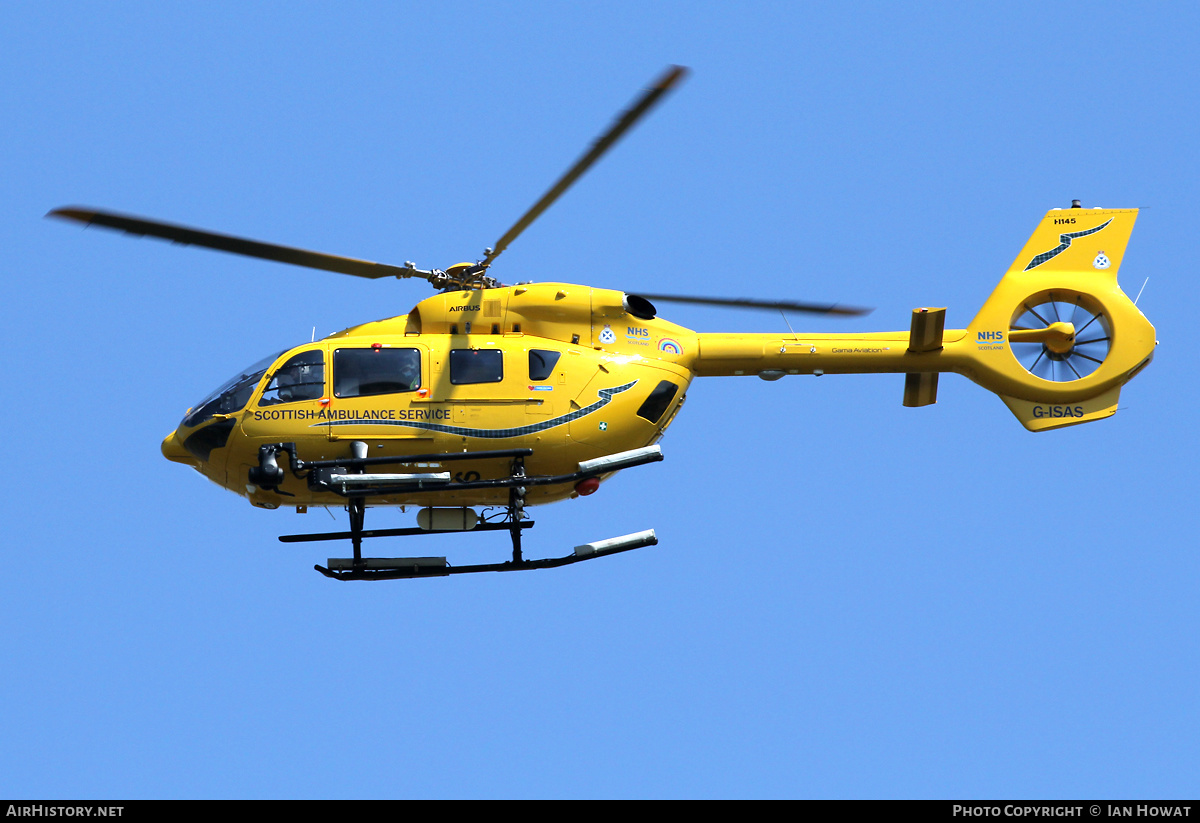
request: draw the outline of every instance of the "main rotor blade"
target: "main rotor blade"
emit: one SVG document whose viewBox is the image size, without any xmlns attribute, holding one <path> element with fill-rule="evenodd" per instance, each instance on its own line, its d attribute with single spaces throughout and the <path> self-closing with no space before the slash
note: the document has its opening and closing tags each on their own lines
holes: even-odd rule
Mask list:
<svg viewBox="0 0 1200 823">
<path fill-rule="evenodd" d="M 500 255 L 517 236 L 533 222 L 636 123 L 642 117 L 652 108 L 657 101 L 686 75 L 688 70 L 680 66 L 672 66 L 636 101 L 634 105 L 620 116 L 616 123 L 596 141 L 588 152 L 582 157 L 547 191 L 545 195 L 519 219 L 497 242 L 494 248 L 487 253 L 481 265 L 488 266 Z"/>
<path fill-rule="evenodd" d="M 53 209 L 47 216 L 123 231 L 131 235 L 156 237 L 184 245 L 195 245 L 231 253 L 333 272 L 374 279 L 393 276 L 400 278 L 417 277 L 429 280 L 437 273 L 332 255 L 210 232 L 131 216 L 76 207 Z"/>
<path fill-rule="evenodd" d="M 652 301 L 739 308 L 792 311 L 796 312 L 853 316 L 867 315 L 874 309 L 848 306 L 837 304 L 822 304 L 787 301 L 765 301 L 740 298 L 736 299 L 716 298 L 673 295 L 660 295 L 636 292 L 636 296 L 642 297 Z"/>
</svg>

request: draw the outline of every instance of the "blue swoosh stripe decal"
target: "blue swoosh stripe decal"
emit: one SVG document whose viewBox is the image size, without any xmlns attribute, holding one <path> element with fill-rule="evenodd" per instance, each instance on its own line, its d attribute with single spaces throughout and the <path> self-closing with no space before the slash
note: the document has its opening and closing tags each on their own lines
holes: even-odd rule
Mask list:
<svg viewBox="0 0 1200 823">
<path fill-rule="evenodd" d="M 639 381 L 635 380 L 620 386 L 598 390 L 599 400 L 587 406 L 559 417 L 529 425 L 504 429 L 481 429 L 412 421 L 363 419 L 338 420 L 314 424 L 309 427 L 356 425 L 371 425 L 400 426 L 461 436 L 489 439 L 501 439 L 522 436 L 539 432 L 565 424 L 583 417 L 609 404 L 615 395 L 631 389 Z"/>
<path fill-rule="evenodd" d="M 1023 271 L 1028 271 L 1043 264 L 1069 248 L 1073 239 L 1075 239 L 1093 234 L 1103 229 L 1112 222 L 1112 217 L 1104 223 L 1093 228 L 1076 232 L 1060 234 L 1060 245 L 1048 251 L 1035 256 L 1030 261 Z"/>
</svg>

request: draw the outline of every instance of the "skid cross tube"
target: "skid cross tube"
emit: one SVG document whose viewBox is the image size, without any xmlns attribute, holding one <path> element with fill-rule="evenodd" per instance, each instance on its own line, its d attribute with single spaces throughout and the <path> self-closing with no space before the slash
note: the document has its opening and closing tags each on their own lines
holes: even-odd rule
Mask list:
<svg viewBox="0 0 1200 823">
<path fill-rule="evenodd" d="M 377 487 L 352 496 L 343 489 L 342 494 L 348 498 L 347 509 L 350 519 L 350 531 L 321 534 L 286 535 L 278 537 L 281 542 L 312 542 L 350 538 L 354 555 L 348 570 L 340 571 L 315 565 L 315 569 L 328 577 L 339 579 L 392 579 L 405 577 L 436 576 L 453 573 L 442 558 L 440 564 L 402 558 L 387 561 L 377 558 L 363 559 L 361 551 L 362 540 L 371 537 L 458 533 L 462 531 L 509 531 L 513 548 L 512 564 L 493 564 L 477 567 L 477 571 L 498 570 L 505 568 L 540 568 L 549 561 L 524 561 L 521 542 L 522 531 L 535 525 L 524 513 L 525 489 L 524 459 L 532 450 L 520 449 L 487 453 L 492 457 L 511 457 L 509 502 L 504 523 L 479 523 L 471 530 L 449 530 L 400 528 L 368 531 L 363 528 L 367 495 L 383 493 Z M 362 473 L 366 466 L 402 462 L 391 458 L 352 458 L 346 461 L 320 461 L 326 465 L 306 464 L 309 468 L 346 467 L 351 473 Z M 294 465 L 302 462 L 295 458 L 293 444 L 279 444 L 279 450 L 288 451 Z M 406 462 L 424 462 L 439 459 L 438 455 L 407 457 Z"/>
<path fill-rule="evenodd" d="M 353 559 L 329 559 L 330 569 L 316 564 L 314 569 L 331 578 L 342 580 L 374 580 L 440 576 L 493 571 L 517 571 L 554 568 L 657 543 L 652 531 L 578 547 L 574 554 L 562 557 L 527 560 L 523 557 L 522 532 L 535 524 L 525 514 L 526 497 L 529 486 L 566 484 L 610 474 L 620 470 L 663 460 L 661 450 L 655 445 L 579 463 L 578 471 L 560 475 L 526 475 L 525 459 L 533 454 L 533 449 L 494 450 L 485 452 L 437 453 L 396 457 L 365 458 L 366 444 L 352 443 L 354 455 L 343 460 L 302 461 L 298 456 L 295 443 L 280 443 L 260 448 L 260 467 L 265 474 L 280 452 L 288 454 L 291 470 L 298 478 L 307 474 L 310 487 L 322 487 L 347 499 L 350 531 L 279 536 L 280 542 L 291 543 L 350 539 L 353 547 Z M 502 522 L 478 523 L 471 530 L 406 528 L 365 530 L 364 523 L 368 497 L 404 492 L 409 494 L 449 489 L 509 489 L 508 502 Z M 451 567 L 444 558 L 363 558 L 360 545 L 366 538 L 508 530 L 512 545 L 512 559 L 508 562 Z M 508 478 L 440 483 L 434 489 L 417 482 L 423 475 L 403 478 L 408 482 L 369 486 L 370 477 L 361 477 L 364 482 L 352 490 L 347 483 L 338 484 L 335 478 L 365 475 L 367 466 L 398 465 L 484 458 L 510 460 Z"/>
</svg>

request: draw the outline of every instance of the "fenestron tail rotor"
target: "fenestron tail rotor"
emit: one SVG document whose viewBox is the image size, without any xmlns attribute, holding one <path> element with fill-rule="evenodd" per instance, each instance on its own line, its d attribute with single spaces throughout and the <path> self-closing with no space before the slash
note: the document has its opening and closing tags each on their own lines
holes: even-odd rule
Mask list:
<svg viewBox="0 0 1200 823">
<path fill-rule="evenodd" d="M 1107 357 L 1112 344 L 1111 324 L 1098 306 L 1081 294 L 1053 292 L 1024 302 L 1010 326 L 1009 341 L 1014 355 L 1024 368 L 1036 377 L 1053 382 L 1067 382 L 1082 379 L 1095 371 Z"/>
</svg>

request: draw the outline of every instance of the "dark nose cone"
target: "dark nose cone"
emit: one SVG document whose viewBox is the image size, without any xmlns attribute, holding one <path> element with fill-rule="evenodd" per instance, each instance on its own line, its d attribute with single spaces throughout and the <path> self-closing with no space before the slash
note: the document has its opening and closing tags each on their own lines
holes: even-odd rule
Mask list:
<svg viewBox="0 0 1200 823">
<path fill-rule="evenodd" d="M 162 441 L 161 449 L 164 456 L 169 460 L 188 465 L 195 466 L 198 462 L 195 456 L 187 451 L 178 437 L 177 432 L 173 431 Z"/>
</svg>

